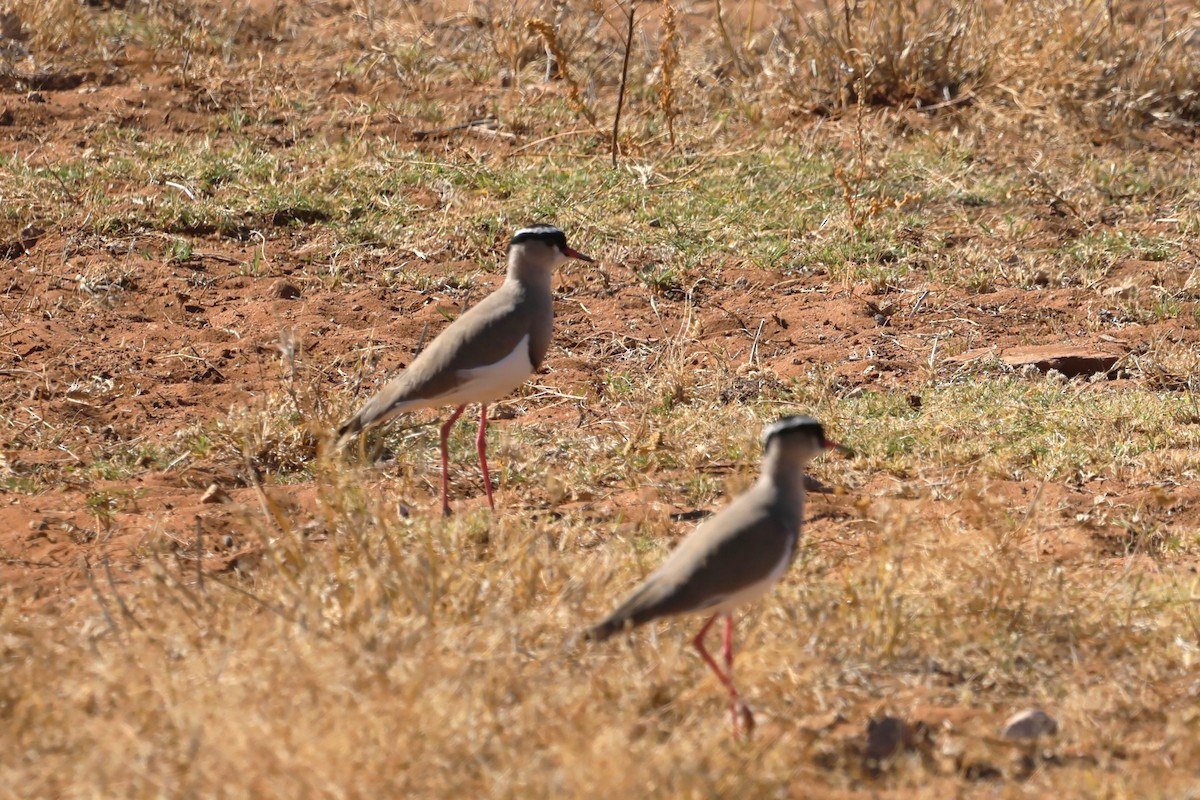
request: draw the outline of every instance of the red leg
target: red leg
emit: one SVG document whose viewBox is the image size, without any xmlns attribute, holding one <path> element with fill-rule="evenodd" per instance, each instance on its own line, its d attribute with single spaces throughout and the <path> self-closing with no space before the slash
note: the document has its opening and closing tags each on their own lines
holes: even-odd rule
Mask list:
<svg viewBox="0 0 1200 800">
<path fill-rule="evenodd" d="M 741 701 L 736 691 L 733 687 L 733 636 L 734 622 L 731 614 L 726 614 L 725 618 L 723 652 L 726 670 L 726 675 L 729 681 L 730 695 L 730 711 L 735 731 L 737 731 L 739 712 L 743 718 L 744 727 L 748 736 L 755 726 L 754 719 L 749 707 Z"/>
<path fill-rule="evenodd" d="M 722 683 L 732 694 L 736 696 L 736 692 L 729 677 L 723 672 L 704 646 L 703 640 L 709 630 L 719 615 L 714 615 L 707 620 L 702 628 L 693 641 L 693 645 L 697 648 L 701 656 L 710 667 Z"/>
<path fill-rule="evenodd" d="M 741 707 L 747 718 L 747 730 L 753 727 L 753 721 L 748 708 L 744 707 L 740 702 L 738 693 L 732 681 L 732 639 L 733 625 L 731 615 L 724 615 L 725 619 L 723 656 L 726 664 L 726 671 L 723 672 L 704 646 L 703 641 L 705 636 L 716 620 L 719 615 L 714 615 L 708 619 L 693 641 L 694 646 L 728 691 L 730 696 L 730 709 L 735 735 L 738 730 L 738 712 Z"/>
<path fill-rule="evenodd" d="M 485 436 L 487 425 L 487 405 L 482 403 L 481 408 L 480 423 L 477 436 L 476 443 L 485 489 L 490 508 L 494 513 L 495 509 L 490 478 L 486 456 L 486 440 Z"/>
<path fill-rule="evenodd" d="M 441 491 L 444 516 L 449 516 L 451 512 L 448 497 L 449 491 L 448 468 L 449 464 L 448 453 L 448 438 L 450 431 L 455 423 L 464 411 L 465 405 L 456 408 L 441 428 L 441 441 L 440 439 L 442 468 Z"/>
<path fill-rule="evenodd" d="M 724 621 L 723 654 L 726 675 L 729 680 L 730 694 L 730 710 L 732 725 L 736 732 L 738 726 L 737 694 L 732 681 L 733 653 L 732 649 L 733 627 L 733 620 L 731 614 L 725 614 Z"/>
</svg>

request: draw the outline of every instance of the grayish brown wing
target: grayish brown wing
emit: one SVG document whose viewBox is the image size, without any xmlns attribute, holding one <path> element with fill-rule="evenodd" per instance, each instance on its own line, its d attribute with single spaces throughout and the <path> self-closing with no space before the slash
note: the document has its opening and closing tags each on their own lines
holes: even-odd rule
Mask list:
<svg viewBox="0 0 1200 800">
<path fill-rule="evenodd" d="M 433 400 L 454 390 L 461 383 L 460 372 L 494 364 L 509 356 L 530 332 L 533 307 L 521 286 L 514 282 L 506 282 L 502 287 L 468 310 L 437 336 L 403 373 L 391 381 L 364 405 L 360 411 L 340 427 L 338 437 L 358 432 L 387 419 L 401 406 L 422 400 Z"/>
<path fill-rule="evenodd" d="M 773 512 L 773 505 L 761 487 L 755 487 L 689 535 L 658 569 L 647 578 L 609 617 L 588 632 L 588 638 L 600 641 L 623 629 L 634 627 L 663 616 L 700 611 L 768 579 L 792 553 L 799 525 L 789 525 L 782 516 Z"/>
</svg>

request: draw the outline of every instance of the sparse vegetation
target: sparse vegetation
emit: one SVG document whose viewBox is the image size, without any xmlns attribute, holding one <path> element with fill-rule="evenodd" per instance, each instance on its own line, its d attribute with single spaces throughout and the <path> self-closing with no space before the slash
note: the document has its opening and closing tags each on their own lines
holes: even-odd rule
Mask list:
<svg viewBox="0 0 1200 800">
<path fill-rule="evenodd" d="M 892 796 L 1023 795 L 1179 797 L 1196 790 L 1200 459 L 1198 308 L 1200 22 L 1189 3 L 1063 0 L 1018 3 L 887 0 L 639 4 L 620 131 L 621 167 L 608 160 L 628 4 L 343 2 L 12 2 L 0 24 L 0 376 L 0 750 L 0 786 L 14 796 Z M 749 744 L 728 738 L 722 697 L 689 649 L 690 626 L 668 624 L 595 648 L 575 636 L 657 564 L 690 523 L 751 481 L 763 422 L 800 409 L 814 414 L 860 455 L 818 463 L 814 475 L 836 491 L 810 498 L 804 545 L 785 581 L 739 622 L 738 679 L 761 724 Z M 559 274 L 557 335 L 544 372 L 494 410 L 491 444 L 500 513 L 485 513 L 468 424 L 450 439 L 454 519 L 434 515 L 438 462 L 433 414 L 395 422 L 346 458 L 331 452 L 330 430 L 459 311 L 495 287 L 508 232 L 536 217 L 556 222 L 602 263 Z M 1116 365 L 1077 375 L 1012 361 L 1011 353 L 1050 345 L 1113 356 Z M 1002 720 L 1029 705 L 1052 713 L 1060 733 L 1028 747 L 999 737 Z M 894 753 L 873 757 L 867 730 L 890 717 L 906 731 Z M 561 78 L 546 81 L 548 50 Z"/>
</svg>

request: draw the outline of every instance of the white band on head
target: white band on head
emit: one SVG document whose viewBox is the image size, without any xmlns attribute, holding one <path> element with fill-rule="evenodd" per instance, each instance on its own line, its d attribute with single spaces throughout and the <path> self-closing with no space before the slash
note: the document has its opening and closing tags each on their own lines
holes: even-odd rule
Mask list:
<svg viewBox="0 0 1200 800">
<path fill-rule="evenodd" d="M 807 416 L 789 416 L 778 420 L 764 428 L 762 435 L 762 440 L 764 444 L 774 436 L 790 430 L 813 427 L 819 432 L 822 430 L 819 422 L 814 418 Z"/>
<path fill-rule="evenodd" d="M 514 239 L 524 234 L 544 234 L 563 233 L 560 229 L 554 226 L 548 225 L 539 225 L 517 230 L 513 235 Z"/>
</svg>

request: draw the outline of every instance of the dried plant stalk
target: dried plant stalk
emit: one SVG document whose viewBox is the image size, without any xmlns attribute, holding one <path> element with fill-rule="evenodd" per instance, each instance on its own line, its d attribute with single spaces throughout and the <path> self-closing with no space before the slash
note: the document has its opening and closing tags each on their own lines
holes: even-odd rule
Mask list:
<svg viewBox="0 0 1200 800">
<path fill-rule="evenodd" d="M 526 27 L 530 30 L 537 32 L 543 39 L 545 46 L 552 54 L 558 66 L 559 74 L 568 87 L 568 100 L 578 113 L 585 117 L 591 124 L 596 125 L 595 115 L 583 100 L 580 86 L 571 74 L 567 53 L 563 50 L 553 26 L 545 21 L 536 18 L 526 21 Z"/>
<path fill-rule="evenodd" d="M 619 127 L 626 90 L 629 60 L 632 44 L 635 20 L 636 0 L 630 0 L 628 15 L 628 26 L 617 101 L 611 137 L 611 155 L 613 168 L 617 166 L 619 147 Z"/>
<path fill-rule="evenodd" d="M 674 118 L 676 113 L 674 105 L 675 96 L 674 83 L 674 72 L 678 61 L 677 28 L 676 9 L 667 0 L 663 0 L 662 38 L 659 47 L 659 67 L 658 105 L 665 118 L 671 146 L 675 144 Z"/>
</svg>

